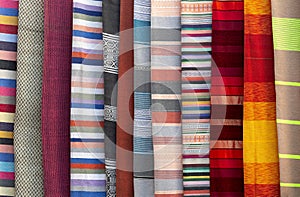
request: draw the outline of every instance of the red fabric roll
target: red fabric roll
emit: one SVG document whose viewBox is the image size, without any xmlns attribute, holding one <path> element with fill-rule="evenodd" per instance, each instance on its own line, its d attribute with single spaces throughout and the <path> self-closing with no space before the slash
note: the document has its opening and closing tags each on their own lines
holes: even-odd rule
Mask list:
<svg viewBox="0 0 300 197">
<path fill-rule="evenodd" d="M 133 183 L 133 113 L 134 109 L 133 96 L 133 67 L 134 63 L 133 56 L 133 4 L 134 0 L 120 0 L 120 44 L 119 51 L 120 49 L 119 66 L 118 88 L 117 121 L 117 137 L 116 164 L 117 168 L 116 175 L 116 192 L 117 196 L 127 197 L 134 196 Z"/>
<path fill-rule="evenodd" d="M 70 196 L 70 145 L 69 141 L 70 137 L 70 83 L 71 79 L 72 25 L 72 0 L 67 0 L 63 1 L 57 0 L 44 0 L 45 12 L 44 31 L 44 56 L 42 104 L 42 127 L 43 149 L 44 181 L 45 197 L 66 197 Z"/>
</svg>

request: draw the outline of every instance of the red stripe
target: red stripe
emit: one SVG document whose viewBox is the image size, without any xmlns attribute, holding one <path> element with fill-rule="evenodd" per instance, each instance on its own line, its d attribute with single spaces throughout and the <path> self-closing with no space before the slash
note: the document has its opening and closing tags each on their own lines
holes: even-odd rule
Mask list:
<svg viewBox="0 0 300 197">
<path fill-rule="evenodd" d="M 7 112 L 14 113 L 15 111 L 15 105 L 12 105 L 0 104 L 0 111 L 3 112 Z"/>
<path fill-rule="evenodd" d="M 0 31 L 1 33 L 12 34 L 17 34 L 18 28 L 17 30 L 17 26 L 7 25 L 0 24 Z"/>
<path fill-rule="evenodd" d="M 0 0 L 0 7 L 3 8 L 16 8 L 17 10 L 18 6 L 18 1 L 6 0 Z"/>
<path fill-rule="evenodd" d="M 225 150 L 227 149 L 220 150 L 212 149 L 210 153 L 210 158 L 225 158 L 223 159 L 229 158 L 227 159 L 234 158 L 241 158 L 242 160 L 243 156 L 243 150 Z"/>
</svg>

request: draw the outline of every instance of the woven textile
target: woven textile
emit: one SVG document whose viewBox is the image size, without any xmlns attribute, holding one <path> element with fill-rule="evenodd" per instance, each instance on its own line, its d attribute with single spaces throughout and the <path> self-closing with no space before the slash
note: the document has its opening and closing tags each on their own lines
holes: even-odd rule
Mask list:
<svg viewBox="0 0 300 197">
<path fill-rule="evenodd" d="M 153 173 L 154 165 L 152 136 L 151 113 L 151 83 L 150 85 L 151 78 L 150 65 L 151 59 L 150 45 L 151 31 L 150 27 L 151 13 L 151 0 L 135 0 L 134 3 L 134 161 L 133 165 L 134 169 L 134 196 L 142 196 L 149 197 L 154 195 L 154 186 Z"/>
<path fill-rule="evenodd" d="M 14 170 L 14 157 L 13 138 L 14 122 L 16 87 L 16 60 L 18 20 L 18 1 L 10 0 L 0 0 L 0 196 L 15 196 L 14 181 L 15 177 Z"/>
<path fill-rule="evenodd" d="M 277 119 L 277 128 L 278 136 L 280 171 L 280 186 L 281 196 L 299 196 L 300 192 L 300 172 L 299 168 L 300 164 L 300 150 L 299 146 L 300 136 L 299 132 L 300 130 L 300 68 L 300 41 L 299 37 L 300 27 L 300 1 L 290 0 L 284 1 L 272 0 L 273 31 L 273 35 L 275 54 L 274 53 L 275 63 L 276 107 Z"/>
<path fill-rule="evenodd" d="M 14 137 L 15 159 L 16 189 L 16 196 L 44 196 L 43 179 L 42 137 L 41 126 L 41 114 L 42 92 L 42 79 L 43 63 L 44 41 L 44 4 L 43 0 L 33 0 L 29 1 L 23 0 L 19 0 L 19 16 L 17 62 L 17 86 L 16 109 Z"/>
<path fill-rule="evenodd" d="M 120 28 L 119 65 L 118 88 L 117 115 L 117 135 L 116 164 L 117 168 L 116 175 L 116 186 L 117 190 L 116 194 L 121 197 L 124 196 L 129 197 L 134 196 L 133 185 L 133 113 L 134 109 L 133 98 L 133 68 L 134 64 L 133 53 L 133 14 L 134 0 L 120 0 Z"/>
<path fill-rule="evenodd" d="M 181 30 L 180 32 L 181 24 L 180 19 L 181 13 L 180 9 L 181 5 L 181 0 L 151 0 L 151 75 L 152 127 L 154 158 L 155 197 L 166 196 L 183 196 L 182 153 L 182 141 L 181 118 Z"/>
<path fill-rule="evenodd" d="M 212 43 L 212 54 L 213 62 L 212 66 L 211 109 L 211 128 L 210 143 L 211 149 L 210 156 L 211 196 L 243 196 L 243 151 L 242 147 L 243 139 L 243 129 L 242 125 L 243 115 L 243 52 L 244 54 L 243 45 L 244 26 L 243 23 L 243 0 L 231 1 L 217 0 L 213 2 Z"/>
<path fill-rule="evenodd" d="M 71 196 L 77 197 L 78 196 L 105 196 L 105 182 L 106 178 L 104 164 L 104 133 L 103 129 L 104 125 L 104 89 L 102 43 L 102 2 L 93 0 L 77 0 L 73 2 L 73 30 L 72 53 L 71 113 L 71 169 Z"/>
<path fill-rule="evenodd" d="M 45 13 L 44 24 L 44 55 L 43 78 L 42 105 L 42 128 L 44 183 L 44 192 L 45 197 L 66 197 L 70 196 L 70 143 L 68 143 L 70 139 L 70 115 L 71 69 L 72 47 L 72 0 L 61 1 L 57 0 L 44 0 Z"/>
<path fill-rule="evenodd" d="M 244 89 L 244 168 L 245 196 L 279 196 L 279 183 L 278 160 L 277 135 L 276 128 L 276 112 L 274 76 L 273 47 L 271 21 L 271 13 L 270 0 L 245 0 L 245 34 L 244 38 L 245 44 L 245 50 Z"/>
<path fill-rule="evenodd" d="M 211 69 L 211 38 L 212 16 L 212 1 L 205 1 L 181 0 L 181 23 L 182 29 L 181 33 L 182 49 L 182 109 L 183 165 L 183 174 L 184 196 L 209 196 L 209 158 L 210 106 L 210 95 Z"/>
<path fill-rule="evenodd" d="M 105 159 L 106 181 L 106 192 L 107 197 L 116 196 L 116 130 L 117 108 L 117 91 L 118 69 L 119 42 L 119 38 L 118 33 L 119 33 L 120 7 L 120 0 L 103 0 L 103 42 L 104 76 L 104 116 L 105 148 Z"/>
</svg>

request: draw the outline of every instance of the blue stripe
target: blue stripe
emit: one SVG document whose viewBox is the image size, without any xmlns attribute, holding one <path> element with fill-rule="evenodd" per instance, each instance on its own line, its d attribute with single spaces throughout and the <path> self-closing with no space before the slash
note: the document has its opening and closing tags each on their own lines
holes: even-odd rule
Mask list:
<svg viewBox="0 0 300 197">
<path fill-rule="evenodd" d="M 9 16 L 18 16 L 18 9 L 10 8 L 0 8 L 0 15 Z"/>
<path fill-rule="evenodd" d="M 92 16 L 102 16 L 102 12 L 90 11 L 85 10 L 80 8 L 74 8 L 73 11 L 73 13 L 78 13 L 87 15 Z"/>
<path fill-rule="evenodd" d="M 0 122 L 0 130 L 5 131 L 13 131 L 14 129 L 14 124 L 12 123 L 6 123 Z"/>
<path fill-rule="evenodd" d="M 0 85 L 1 87 L 16 88 L 16 80 L 4 79 L 0 79 Z"/>
<path fill-rule="evenodd" d="M 71 163 L 77 163 L 82 164 L 80 163 L 87 164 L 103 164 L 105 163 L 104 159 L 83 159 L 75 158 L 71 158 Z"/>
<path fill-rule="evenodd" d="M 103 60 L 94 60 L 83 58 L 74 58 L 74 56 L 72 59 L 72 63 L 75 63 L 88 65 L 99 66 L 103 66 Z"/>
<path fill-rule="evenodd" d="M 10 34 L 0 33 L 0 41 L 8 42 L 12 42 L 16 43 L 17 41 L 17 35 L 13 34 Z"/>
<path fill-rule="evenodd" d="M 192 114 L 194 115 L 187 114 L 183 114 L 182 117 L 184 119 L 200 119 L 198 118 L 203 119 L 209 119 L 210 118 L 210 114 Z"/>
<path fill-rule="evenodd" d="M 104 109 L 104 105 L 94 104 L 89 104 L 75 103 L 71 103 L 71 108 L 80 108 L 95 109 Z"/>
<path fill-rule="evenodd" d="M 4 153 L 0 153 L 0 161 L 5 162 L 14 162 L 14 154 Z"/>
<path fill-rule="evenodd" d="M 73 32 L 73 36 L 80 37 L 88 38 L 93 39 L 102 39 L 102 34 L 100 33 L 92 33 L 78 30 L 74 30 Z"/>
<path fill-rule="evenodd" d="M 106 197 L 106 192 L 93 192 L 77 191 L 71 191 L 71 196 L 74 197 Z"/>
<path fill-rule="evenodd" d="M 14 172 L 14 162 L 0 162 L 0 172 Z"/>
</svg>

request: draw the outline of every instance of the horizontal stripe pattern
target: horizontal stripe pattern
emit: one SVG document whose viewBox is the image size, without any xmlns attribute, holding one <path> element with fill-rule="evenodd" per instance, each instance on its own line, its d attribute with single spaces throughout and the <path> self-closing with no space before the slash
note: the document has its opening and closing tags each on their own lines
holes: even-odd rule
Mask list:
<svg viewBox="0 0 300 197">
<path fill-rule="evenodd" d="M 104 133 L 103 129 L 104 123 L 104 90 L 102 42 L 102 1 L 94 0 L 77 0 L 73 2 L 73 35 L 72 60 L 71 113 L 71 194 L 72 197 L 97 196 L 106 196 L 105 186 L 106 184 L 104 160 Z"/>
<path fill-rule="evenodd" d="M 0 74 L 0 138 L 0 196 L 15 196 L 15 188 L 14 159 L 13 137 L 16 94 L 16 60 L 18 20 L 18 1 L 14 0 L 0 0 Z"/>
</svg>

